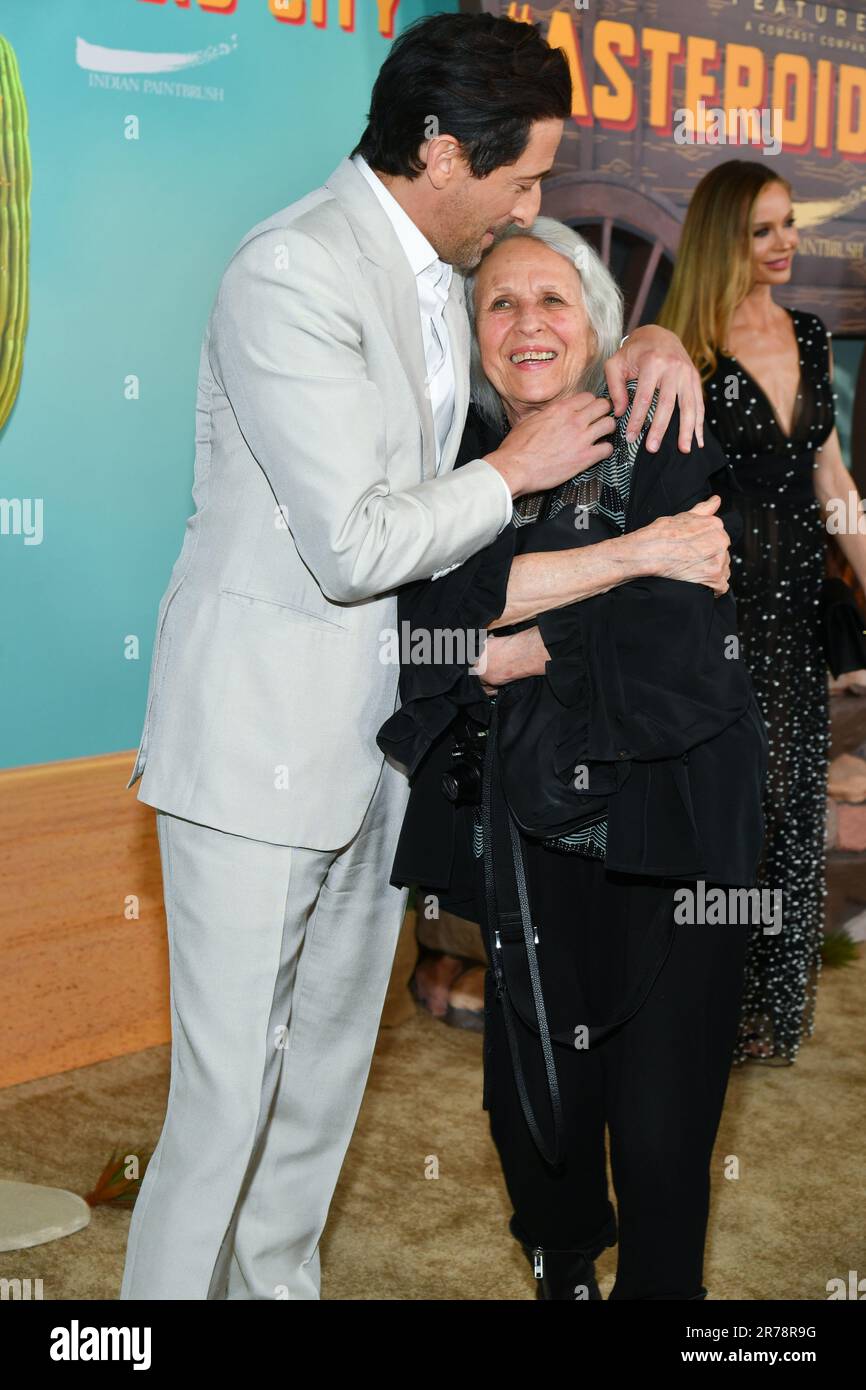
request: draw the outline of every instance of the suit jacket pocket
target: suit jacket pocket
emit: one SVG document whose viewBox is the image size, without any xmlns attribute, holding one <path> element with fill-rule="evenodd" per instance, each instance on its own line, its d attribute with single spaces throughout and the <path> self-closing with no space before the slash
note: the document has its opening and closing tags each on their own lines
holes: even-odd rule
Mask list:
<svg viewBox="0 0 866 1390">
<path fill-rule="evenodd" d="M 288 602 L 228 587 L 223 585 L 220 589 L 221 595 L 248 607 L 282 614 L 289 621 L 295 620 L 311 626 L 316 626 L 328 631 L 345 634 L 348 630 L 346 625 L 302 607 Z"/>
</svg>

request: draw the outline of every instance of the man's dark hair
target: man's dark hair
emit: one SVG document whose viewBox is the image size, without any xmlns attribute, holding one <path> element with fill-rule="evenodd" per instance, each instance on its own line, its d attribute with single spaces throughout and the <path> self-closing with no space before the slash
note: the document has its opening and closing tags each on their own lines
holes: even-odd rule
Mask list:
<svg viewBox="0 0 866 1390">
<path fill-rule="evenodd" d="M 571 114 L 572 86 L 567 60 L 561 50 L 551 48 L 537 26 L 488 14 L 442 14 L 417 20 L 395 41 L 375 81 L 366 130 L 355 149 L 376 170 L 413 179 L 425 168 L 418 158 L 418 147 L 431 136 L 431 117 L 436 119 L 435 131 L 453 135 L 460 143 L 473 177 L 484 178 L 500 166 L 514 164 L 527 147 L 531 125 L 538 120 L 567 118 Z"/>
</svg>

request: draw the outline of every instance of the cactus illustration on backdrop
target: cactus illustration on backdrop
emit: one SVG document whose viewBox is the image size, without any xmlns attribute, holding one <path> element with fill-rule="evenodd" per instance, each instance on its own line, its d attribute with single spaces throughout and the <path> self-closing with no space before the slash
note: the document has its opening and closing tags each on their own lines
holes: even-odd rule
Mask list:
<svg viewBox="0 0 866 1390">
<path fill-rule="evenodd" d="M 29 289 L 28 280 L 31 168 L 28 140 L 27 110 L 17 61 L 10 43 L 0 34 L 0 431 L 4 426 L 16 399 L 21 378 L 24 343 L 28 318 Z"/>
</svg>

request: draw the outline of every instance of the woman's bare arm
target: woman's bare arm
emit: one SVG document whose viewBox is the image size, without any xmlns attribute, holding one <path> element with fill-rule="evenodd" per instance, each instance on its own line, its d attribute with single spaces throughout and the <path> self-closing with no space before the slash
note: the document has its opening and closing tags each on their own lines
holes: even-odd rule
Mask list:
<svg viewBox="0 0 866 1390">
<path fill-rule="evenodd" d="M 538 627 L 534 626 L 516 634 L 488 638 L 478 663 L 469 669 L 470 674 L 478 676 L 485 691 L 489 694 L 495 693 L 497 688 L 511 681 L 525 677 L 544 674 L 546 662 L 551 658 Z"/>
<path fill-rule="evenodd" d="M 835 428 L 821 448 L 814 478 L 815 491 L 823 509 L 827 531 L 836 541 L 855 572 L 859 584 L 866 590 L 866 520 L 861 507 L 861 499 L 852 475 L 844 463 L 837 432 Z"/>
<path fill-rule="evenodd" d="M 730 574 L 730 538 L 721 520 L 715 515 L 721 499 L 716 495 L 673 517 L 663 517 L 633 533 L 569 551 L 528 553 L 514 558 L 509 577 L 503 614 L 488 623 L 488 630 L 536 617 L 539 613 L 587 598 L 638 577 L 653 575 L 706 584 L 719 594 L 727 591 Z M 543 674 L 549 655 L 537 625 L 518 633 L 488 638 L 480 660 L 469 672 L 478 676 L 488 694 L 512 680 Z"/>
<path fill-rule="evenodd" d="M 514 558 L 508 579 L 505 607 L 501 615 L 487 624 L 492 629 L 534 617 L 539 613 L 599 594 L 638 576 L 637 556 L 630 537 L 623 536 L 566 551 L 525 553 Z"/>
<path fill-rule="evenodd" d="M 852 475 L 844 463 L 838 433 L 835 427 L 820 449 L 814 473 L 815 493 L 822 506 L 828 534 L 832 535 L 855 572 L 859 585 L 866 591 L 866 520 L 861 507 L 861 499 Z M 831 352 L 831 380 L 833 368 Z"/>
<path fill-rule="evenodd" d="M 526 553 L 515 557 L 509 574 L 505 606 L 501 614 L 487 624 L 489 630 L 536 617 L 539 613 L 591 597 L 638 577 L 652 575 L 705 584 L 722 594 L 727 590 L 730 571 L 729 552 L 730 539 L 722 521 L 715 515 L 721 500 L 716 495 L 675 516 L 661 518 L 632 533 L 571 550 Z"/>
</svg>

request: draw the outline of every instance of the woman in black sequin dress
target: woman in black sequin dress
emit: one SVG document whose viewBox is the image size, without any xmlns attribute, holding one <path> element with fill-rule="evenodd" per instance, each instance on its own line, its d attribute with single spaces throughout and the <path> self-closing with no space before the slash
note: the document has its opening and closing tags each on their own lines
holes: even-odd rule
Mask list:
<svg viewBox="0 0 866 1390">
<path fill-rule="evenodd" d="M 742 646 L 770 737 L 770 763 L 765 802 L 766 835 L 761 886 L 781 893 L 781 932 L 750 932 L 741 1024 L 734 1060 L 792 1064 L 803 1038 L 812 1036 L 824 921 L 826 792 L 829 734 L 827 666 L 822 644 L 820 605 L 828 530 L 835 533 L 861 584 L 866 578 L 866 536 L 835 527 L 832 520 L 859 508 L 859 498 L 842 458 L 835 426 L 830 335 L 816 314 L 775 305 L 771 289 L 788 282 L 797 241 L 790 186 L 760 162 L 733 160 L 715 167 L 697 186 L 686 217 L 671 289 L 660 321 L 681 335 L 705 381 L 706 422 L 723 446 L 728 466 L 716 485 L 726 504 L 738 507 L 744 523 L 742 539 L 732 552 L 732 578 Z"/>
</svg>

